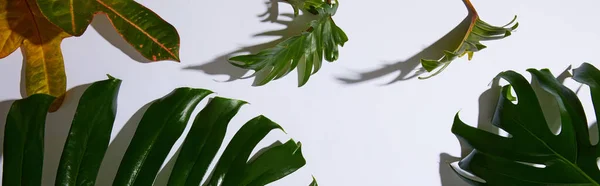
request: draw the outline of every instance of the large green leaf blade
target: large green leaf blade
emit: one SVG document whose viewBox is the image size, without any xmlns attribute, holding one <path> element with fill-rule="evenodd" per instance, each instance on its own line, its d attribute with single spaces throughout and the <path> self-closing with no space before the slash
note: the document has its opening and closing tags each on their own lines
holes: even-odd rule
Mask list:
<svg viewBox="0 0 600 186">
<path fill-rule="evenodd" d="M 223 154 L 217 163 L 212 175 L 207 182 L 207 186 L 216 186 L 220 183 L 229 179 L 233 179 L 238 177 L 231 177 L 228 175 L 240 175 L 246 165 L 246 163 L 252 151 L 261 140 L 272 130 L 281 128 L 282 127 L 267 118 L 263 116 L 259 116 L 245 123 L 240 130 L 236 133 L 231 141 L 227 146 Z"/>
<path fill-rule="evenodd" d="M 121 82 L 121 80 L 111 77 L 107 80 L 101 81 L 94 83 L 86 89 L 80 100 L 64 147 L 59 166 L 56 179 L 56 185 L 67 186 L 80 186 L 84 185 L 93 186 L 95 182 L 101 163 L 109 143 L 116 112 L 116 100 Z"/>
<path fill-rule="evenodd" d="M 190 117 L 193 110 L 201 100 L 212 92 L 202 89 L 180 88 L 174 91 L 165 97 L 158 100 L 151 104 L 141 120 L 125 154 L 122 161 L 113 184 L 117 186 L 144 185 L 150 185 L 153 183 L 157 173 L 176 140 L 181 136 Z"/>
<path fill-rule="evenodd" d="M 2 185 L 16 185 L 37 186 L 41 185 L 44 148 L 44 135 L 46 115 L 51 104 L 56 98 L 43 94 L 36 94 L 24 99 L 15 101 L 12 105 L 9 111 L 6 122 L 4 136 L 4 153 L 3 176 Z"/>
<path fill-rule="evenodd" d="M 232 118 L 236 115 L 239 110 L 246 102 L 242 101 L 217 97 L 210 101 L 208 105 L 198 114 L 182 146 L 169 179 L 168 185 L 173 186 L 186 186 L 184 185 L 195 186 L 200 185 L 202 179 L 207 171 L 210 164 L 217 153 L 225 137 L 228 124 Z"/>
<path fill-rule="evenodd" d="M 600 155 L 597 149 L 597 145 L 593 145 L 589 142 L 589 138 L 586 117 L 581 103 L 574 92 L 561 84 L 547 69 L 540 70 L 528 69 L 543 90 L 553 95 L 558 103 L 562 127 L 558 136 L 551 132 L 546 122 L 537 97 L 530 84 L 521 76 L 514 72 L 501 72 L 500 77 L 506 79 L 511 85 L 503 88 L 492 123 L 509 133 L 510 137 L 501 137 L 467 125 L 457 118 L 454 123 L 452 130 L 458 137 L 464 140 L 475 149 L 469 156 L 459 162 L 461 168 L 485 180 L 487 183 L 472 182 L 473 185 L 594 185 L 600 185 L 600 171 L 595 163 Z M 576 70 L 575 80 L 589 84 L 593 93 L 599 91 L 595 85 L 600 79 L 600 71 L 585 63 L 580 69 Z M 509 95 L 510 87 L 514 87 L 518 100 L 516 104 L 510 101 Z M 462 175 L 462 179 L 470 179 Z"/>
<path fill-rule="evenodd" d="M 301 151 L 301 143 L 297 143 L 293 140 L 290 140 L 285 143 L 271 148 L 261 154 L 247 165 L 244 170 L 243 175 L 238 176 L 230 175 L 231 179 L 225 181 L 225 183 L 230 182 L 239 182 L 236 180 L 241 180 L 238 185 L 246 185 L 259 186 L 266 185 L 282 178 L 294 172 L 304 166 L 306 163 Z"/>
</svg>

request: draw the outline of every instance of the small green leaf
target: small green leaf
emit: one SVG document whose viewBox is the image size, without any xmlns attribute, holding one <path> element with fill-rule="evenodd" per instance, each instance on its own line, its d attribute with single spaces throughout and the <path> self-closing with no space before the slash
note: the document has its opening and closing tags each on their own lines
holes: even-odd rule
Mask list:
<svg viewBox="0 0 600 186">
<path fill-rule="evenodd" d="M 152 185 L 159 169 L 175 142 L 182 134 L 193 110 L 201 100 L 213 92 L 202 89 L 179 88 L 174 91 L 165 97 L 155 101 L 148 109 L 145 113 L 139 124 L 131 142 L 124 156 L 114 181 L 113 185 L 118 186 L 145 185 Z"/>
<path fill-rule="evenodd" d="M 476 10 L 469 0 L 463 0 L 469 11 L 469 18 L 471 21 L 468 29 L 463 38 L 459 38 L 463 41 L 454 49 L 444 51 L 444 56 L 439 59 L 421 59 L 421 63 L 424 69 L 428 72 L 432 72 L 436 69 L 439 69 L 435 72 L 425 77 L 419 77 L 419 79 L 426 79 L 434 76 L 440 73 L 454 60 L 467 54 L 470 61 L 474 53 L 486 48 L 486 46 L 480 43 L 480 41 L 497 40 L 510 36 L 515 29 L 517 29 L 519 24 L 515 23 L 517 16 L 515 16 L 513 20 L 504 26 L 493 26 L 481 20 Z"/>
<path fill-rule="evenodd" d="M 459 167 L 485 180 L 485 184 L 474 181 L 467 177 L 459 175 L 474 185 L 583 185 L 598 186 L 600 182 L 600 171 L 597 165 L 597 160 L 600 156 L 599 145 L 590 144 L 589 138 L 588 125 L 582 104 L 573 91 L 564 86 L 546 69 L 540 70 L 528 69 L 543 90 L 553 95 L 558 104 L 562 126 L 559 135 L 554 134 L 549 128 L 536 94 L 528 81 L 522 76 L 512 71 L 503 72 L 498 76 L 508 81 L 510 85 L 503 87 L 492 123 L 511 135 L 507 137 L 503 137 L 470 126 L 462 122 L 457 115 L 451 131 L 475 149 L 471 154 L 459 162 Z M 594 107 L 598 113 L 600 94 L 600 87 L 597 86 L 600 81 L 600 71 L 587 63 L 574 71 L 574 79 L 590 86 Z M 515 90 L 518 103 L 514 104 L 509 93 L 511 86 Z"/>
<path fill-rule="evenodd" d="M 181 148 L 181 150 L 175 164 L 168 183 L 169 186 L 195 186 L 200 185 L 202 179 L 207 171 L 210 164 L 217 153 L 224 139 L 229 121 L 236 115 L 239 109 L 247 102 L 217 97 L 210 101 L 208 105 L 198 114 Z"/>
<path fill-rule="evenodd" d="M 62 186 L 80 186 L 85 185 L 94 186 L 101 163 L 109 143 L 116 112 L 116 100 L 121 82 L 122 81 L 110 76 L 108 80 L 101 81 L 94 83 L 86 89 L 79 102 L 62 154 L 55 183 Z"/>
<path fill-rule="evenodd" d="M 313 176 L 313 180 L 309 186 L 318 186 L 318 184 L 315 178 Z"/>
<path fill-rule="evenodd" d="M 263 85 L 273 80 L 279 79 L 298 67 L 299 86 L 303 86 L 308 80 L 310 76 L 318 71 L 322 64 L 323 58 L 330 62 L 336 61 L 339 56 L 339 51 L 338 46 L 343 46 L 348 40 L 347 35 L 335 23 L 332 18 L 336 11 L 339 4 L 330 5 L 320 0 L 304 1 L 304 8 L 310 7 L 315 8 L 316 14 L 320 15 L 318 19 L 311 21 L 309 29 L 300 35 L 289 38 L 276 45 L 275 47 L 266 49 L 261 51 L 256 54 L 237 56 L 230 58 L 229 61 L 234 65 L 241 68 L 254 70 L 256 72 L 265 71 L 269 74 L 258 80 L 258 85 Z M 298 8 L 300 1 L 292 1 L 293 7 Z M 317 6 L 314 5 L 319 2 Z"/>
<path fill-rule="evenodd" d="M 6 122 L 4 135 L 3 166 L 3 176 L 2 185 L 13 185 L 18 186 L 22 185 L 29 186 L 41 186 L 43 159 L 44 161 L 44 136 L 46 116 L 49 108 L 55 98 L 51 96 L 43 94 L 35 94 L 27 98 L 15 101 L 12 105 L 9 111 Z"/>
</svg>

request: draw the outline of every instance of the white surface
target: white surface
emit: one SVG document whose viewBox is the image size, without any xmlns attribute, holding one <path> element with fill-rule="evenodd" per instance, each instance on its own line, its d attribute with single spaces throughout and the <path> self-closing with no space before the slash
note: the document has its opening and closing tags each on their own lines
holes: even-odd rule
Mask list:
<svg viewBox="0 0 600 186">
<path fill-rule="evenodd" d="M 445 72 L 429 80 L 410 79 L 383 86 L 398 75 L 399 71 L 357 84 L 345 84 L 337 78 L 356 78 L 359 72 L 366 72 L 410 58 L 443 36 L 463 20 L 467 12 L 461 0 L 431 0 L 409 1 L 386 0 L 374 1 L 342 0 L 335 22 L 348 34 L 350 41 L 342 48 L 338 62 L 324 64 L 323 68 L 302 88 L 296 88 L 296 72 L 262 87 L 251 87 L 253 79 L 224 82 L 229 77 L 209 72 L 183 69 L 187 67 L 209 64 L 221 56 L 245 47 L 270 41 L 275 38 L 253 37 L 254 34 L 286 28 L 280 24 L 262 21 L 258 15 L 268 10 L 264 0 L 238 1 L 177 0 L 173 1 L 140 0 L 141 3 L 152 9 L 177 28 L 181 37 L 181 63 L 163 62 L 148 64 L 137 62 L 128 55 L 112 45 L 91 26 L 82 37 L 66 39 L 62 45 L 70 88 L 104 79 L 107 73 L 123 80 L 118 100 L 119 105 L 113 138 L 134 113 L 144 105 L 167 94 L 175 88 L 185 86 L 210 89 L 222 96 L 245 100 L 250 102 L 231 123 L 227 141 L 244 122 L 262 113 L 282 125 L 289 134 L 273 133 L 262 145 L 268 145 L 275 139 L 285 140 L 288 136 L 303 142 L 303 151 L 308 163 L 302 170 L 272 185 L 308 185 L 313 174 L 321 185 L 345 186 L 354 185 L 427 185 L 464 185 L 442 162 L 440 171 L 440 153 L 448 153 L 453 156 L 460 156 L 460 145 L 450 130 L 454 114 L 461 110 L 461 118 L 473 125 L 477 124 L 479 97 L 497 73 L 512 69 L 522 73 L 528 68 L 550 68 L 556 75 L 572 63 L 576 68 L 582 62 L 599 62 L 600 25 L 595 24 L 600 14 L 596 9 L 600 3 L 592 0 L 565 1 L 553 0 L 513 0 L 495 1 L 473 0 L 483 20 L 495 25 L 502 25 L 518 14 L 521 28 L 508 39 L 483 43 L 490 47 L 476 54 L 471 63 L 464 59 L 456 60 Z M 46 151 L 44 183 L 51 185 L 77 100 L 72 95 L 62 110 L 49 116 L 48 120 L 61 121 L 54 126 L 47 126 Z M 0 110 L 6 110 L 10 103 L 6 101 L 20 98 L 21 64 L 21 53 L 17 52 L 0 61 L 1 77 Z M 110 185 L 114 175 L 118 162 L 104 162 L 99 185 Z M 222 60 L 217 62 L 223 71 L 237 70 Z M 279 3 L 280 12 L 291 13 L 290 5 Z M 101 30 L 112 30 L 104 24 L 98 24 Z M 122 154 L 108 155 L 119 160 Z M 130 51 L 129 46 L 118 46 Z M 0 120 L 4 126 L 5 115 Z"/>
</svg>

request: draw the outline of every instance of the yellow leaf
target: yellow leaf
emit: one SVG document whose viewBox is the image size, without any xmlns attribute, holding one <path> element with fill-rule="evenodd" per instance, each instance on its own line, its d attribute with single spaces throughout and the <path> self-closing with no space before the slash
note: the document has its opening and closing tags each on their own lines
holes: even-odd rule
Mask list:
<svg viewBox="0 0 600 186">
<path fill-rule="evenodd" d="M 0 58 L 3 58 L 16 50 L 16 48 L 21 47 L 25 63 L 25 70 L 26 92 L 27 96 L 35 94 L 47 94 L 61 98 L 66 91 L 66 78 L 63 59 L 60 46 L 63 39 L 70 36 L 48 21 L 40 12 L 35 0 L 0 0 Z M 52 108 L 51 111 L 58 109 L 63 99 L 57 99 Z"/>
</svg>

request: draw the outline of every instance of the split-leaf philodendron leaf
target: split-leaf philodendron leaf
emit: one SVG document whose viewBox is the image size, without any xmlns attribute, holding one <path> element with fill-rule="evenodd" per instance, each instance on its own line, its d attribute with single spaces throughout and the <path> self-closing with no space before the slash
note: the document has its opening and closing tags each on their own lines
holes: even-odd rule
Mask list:
<svg viewBox="0 0 600 186">
<path fill-rule="evenodd" d="M 515 22 L 517 17 L 515 15 L 514 19 L 507 24 L 500 27 L 491 25 L 481 20 L 476 10 L 470 1 L 471 0 L 463 0 L 469 12 L 468 16 L 471 21 L 468 29 L 461 43 L 455 48 L 444 51 L 444 56 L 439 59 L 421 59 L 421 64 L 427 72 L 434 72 L 431 74 L 425 77 L 418 77 L 421 79 L 426 79 L 434 76 L 440 73 L 454 60 L 467 54 L 470 61 L 474 53 L 487 48 L 479 41 L 484 41 L 501 39 L 510 36 L 513 30 L 517 28 L 519 24 Z M 437 71 L 433 71 L 437 69 Z"/>
<path fill-rule="evenodd" d="M 530 69 L 528 70 L 539 83 L 541 88 L 552 95 L 557 102 L 560 114 L 561 128 L 559 133 L 555 134 L 550 130 L 534 89 L 524 77 L 513 71 L 505 71 L 498 76 L 506 80 L 511 84 L 502 88 L 502 92 L 491 123 L 509 133 L 509 137 L 504 137 L 475 128 L 465 124 L 457 116 L 452 127 L 452 131 L 457 137 L 466 141 L 474 150 L 458 164 L 461 169 L 483 179 L 486 183 L 458 174 L 465 180 L 474 185 L 491 185 L 496 186 L 519 185 L 529 185 L 600 186 L 600 171 L 597 165 L 597 160 L 600 156 L 600 145 L 591 144 L 587 120 L 582 104 L 575 93 L 563 85 L 546 69 L 540 70 Z M 600 116 L 600 71 L 591 65 L 586 63 L 574 70 L 573 79 L 590 87 L 595 113 L 597 121 Z M 512 102 L 510 97 L 511 87 L 516 93 L 516 104 Z"/>
<path fill-rule="evenodd" d="M 0 0 L 0 58 L 4 58 L 20 47 L 23 54 L 25 73 L 25 88 L 27 96 L 38 94 L 47 94 L 58 98 L 66 92 L 66 78 L 64 64 L 60 46 L 63 39 L 70 36 L 44 18 L 40 12 L 35 0 Z M 52 106 L 51 110 L 57 110 L 63 99 L 56 99 L 56 103 Z"/>
<path fill-rule="evenodd" d="M 298 67 L 298 83 L 301 87 L 308 81 L 310 76 L 318 71 L 321 67 L 323 59 L 332 62 L 338 59 L 339 53 L 338 45 L 342 46 L 348 41 L 348 37 L 335 23 L 331 17 L 336 14 L 339 4 L 337 0 L 333 3 L 322 0 L 289 0 L 297 15 L 299 9 L 318 15 L 317 19 L 310 22 L 309 28 L 300 35 L 292 37 L 283 41 L 274 47 L 263 50 L 256 54 L 236 56 L 229 59 L 232 64 L 241 68 L 254 70 L 256 72 L 265 72 L 267 75 L 258 80 L 258 85 L 263 85 L 273 80 L 279 79 Z"/>
<path fill-rule="evenodd" d="M 175 28 L 152 11 L 138 3 L 132 0 L 37 0 L 40 10 L 47 19 L 71 35 L 79 36 L 83 34 L 97 12 L 101 12 L 105 13 L 121 36 L 146 58 L 154 61 L 165 60 L 174 60 L 179 61 L 179 36 Z"/>
<path fill-rule="evenodd" d="M 283 144 L 274 144 L 263 152 L 250 159 L 250 155 L 260 141 L 271 131 L 275 129 L 283 130 L 280 126 L 264 116 L 259 116 L 246 123 L 234 136 L 224 150 L 213 171 L 209 170 L 209 166 L 214 159 L 224 140 L 229 122 L 246 102 L 227 98 L 215 97 L 208 104 L 196 117 L 179 153 L 175 158 L 175 163 L 167 184 L 177 186 L 198 185 L 206 173 L 213 173 L 205 185 L 216 186 L 265 185 L 289 175 L 305 165 L 300 143 L 290 140 Z M 118 169 L 116 177 L 112 185 L 119 186 L 152 185 L 162 164 L 164 163 L 176 140 L 180 138 L 195 108 L 200 101 L 213 92 L 204 89 L 178 88 L 166 96 L 153 102 L 145 112 L 126 151 Z M 96 186 L 97 177 L 100 166 L 108 147 L 117 109 L 116 102 L 121 80 L 109 76 L 109 79 L 92 84 L 83 94 L 79 102 L 62 154 L 58 168 L 55 185 L 74 186 Z M 2 185 L 42 185 L 42 168 L 44 157 L 44 136 L 45 120 L 48 108 L 55 98 L 45 94 L 37 94 L 14 102 L 7 117 L 3 151 L 4 165 L 3 177 Z M 317 185 L 313 178 L 311 185 Z"/>
</svg>

